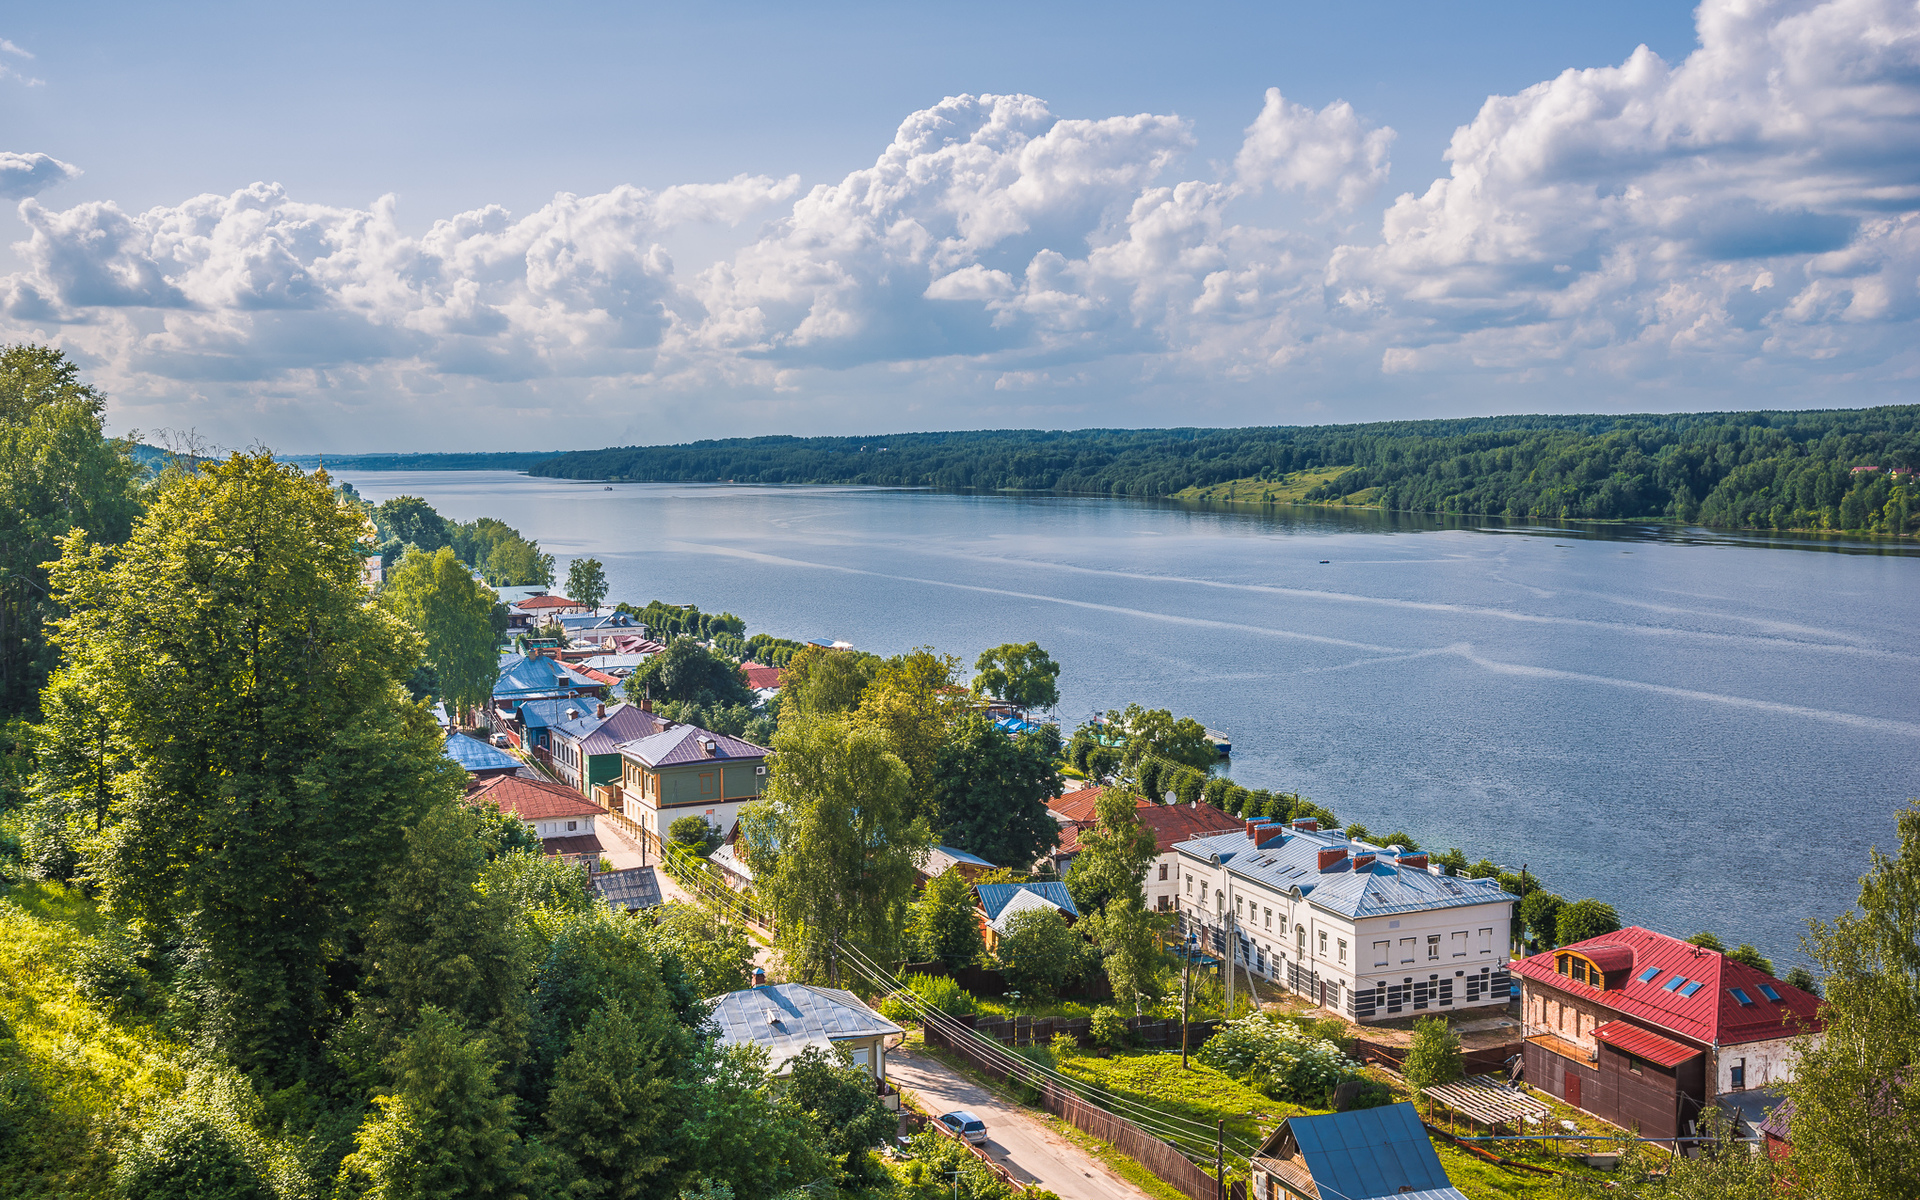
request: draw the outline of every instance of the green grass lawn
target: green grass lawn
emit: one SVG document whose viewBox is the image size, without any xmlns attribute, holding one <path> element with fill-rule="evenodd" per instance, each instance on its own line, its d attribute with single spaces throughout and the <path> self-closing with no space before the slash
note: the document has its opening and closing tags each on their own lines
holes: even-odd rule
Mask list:
<svg viewBox="0 0 1920 1200">
<path fill-rule="evenodd" d="M 1267 480 L 1251 477 L 1204 486 L 1187 488 L 1175 494 L 1176 499 L 1250 505 L 1299 503 L 1306 492 L 1321 484 L 1338 478 L 1354 468 L 1342 466 L 1292 472 L 1277 480 Z"/>
</svg>

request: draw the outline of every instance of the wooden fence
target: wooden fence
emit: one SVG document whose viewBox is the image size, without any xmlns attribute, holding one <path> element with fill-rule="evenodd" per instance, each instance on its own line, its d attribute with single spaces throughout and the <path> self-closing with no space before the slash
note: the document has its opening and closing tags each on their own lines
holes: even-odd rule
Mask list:
<svg viewBox="0 0 1920 1200">
<path fill-rule="evenodd" d="M 1465 1075 L 1496 1074 L 1504 1075 L 1508 1072 L 1507 1060 L 1523 1051 L 1524 1043 L 1511 1042 L 1498 1046 L 1467 1051 L 1462 1055 Z M 1396 1072 L 1401 1071 L 1407 1051 L 1405 1046 L 1391 1046 L 1374 1042 L 1364 1038 L 1354 1038 L 1351 1043 L 1350 1056 L 1361 1061 L 1375 1060 Z"/>
<path fill-rule="evenodd" d="M 1009 1046 L 1048 1045 L 1056 1035 L 1066 1034 L 1083 1046 L 1093 1045 L 1089 1032 L 1092 1018 L 1034 1018 L 1018 1016 L 1004 1018 L 976 1015 L 948 1018 L 960 1025 Z M 1156 1049 L 1173 1050 L 1181 1046 L 1181 1024 L 1178 1020 L 1135 1017 L 1126 1019 L 1127 1026 L 1137 1044 Z M 1218 1029 L 1217 1021 L 1190 1022 L 1187 1027 L 1187 1044 L 1190 1051 L 1196 1051 Z"/>
<path fill-rule="evenodd" d="M 1188 1151 L 1159 1138 L 1126 1117 L 1088 1101 L 1056 1081 L 1041 1075 L 1038 1082 L 1015 1074 L 1000 1056 L 986 1050 L 962 1032 L 978 1019 L 935 1017 L 928 1020 L 924 1027 L 926 1042 L 958 1054 L 979 1072 L 1038 1092 L 1041 1106 L 1085 1132 L 1106 1141 L 1193 1200 L 1231 1200 L 1219 1181 L 1191 1160 Z M 1067 1021 L 1018 1022 L 1023 1031 L 1075 1024 Z M 989 1021 L 970 1026 L 977 1032 L 999 1036 L 995 1026 L 1017 1023 Z M 1243 1184 L 1235 1182 L 1232 1200 L 1244 1200 Z M 1212 1146 L 1194 1148 L 1194 1152 L 1211 1159 Z M 1175 1022 L 1154 1022 L 1160 1025 L 1179 1025 Z M 1195 1142 L 1203 1139 L 1196 1130 Z"/>
</svg>

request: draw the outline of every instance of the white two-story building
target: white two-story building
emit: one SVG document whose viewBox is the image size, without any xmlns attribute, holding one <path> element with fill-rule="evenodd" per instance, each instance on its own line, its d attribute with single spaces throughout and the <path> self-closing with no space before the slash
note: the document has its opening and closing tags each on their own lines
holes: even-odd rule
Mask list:
<svg viewBox="0 0 1920 1200">
<path fill-rule="evenodd" d="M 1503 1007 L 1509 1002 L 1511 929 L 1517 897 L 1504 892 L 1496 880 L 1445 876 L 1429 865 L 1427 857 L 1354 841 L 1305 819 L 1293 825 L 1249 820 L 1243 829 L 1179 842 L 1180 909 L 1191 932 L 1197 924 L 1218 954 L 1232 947 L 1237 965 L 1359 1022 L 1430 1012 Z"/>
</svg>

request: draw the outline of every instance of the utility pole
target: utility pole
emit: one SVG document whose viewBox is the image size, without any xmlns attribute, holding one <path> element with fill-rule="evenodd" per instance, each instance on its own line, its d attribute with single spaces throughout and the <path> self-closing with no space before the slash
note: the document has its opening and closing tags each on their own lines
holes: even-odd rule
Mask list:
<svg viewBox="0 0 1920 1200">
<path fill-rule="evenodd" d="M 1223 1150 L 1224 1136 L 1224 1118 L 1218 1120 L 1216 1134 L 1216 1200 L 1225 1200 L 1226 1192 L 1226 1186 L 1224 1172 L 1224 1154 Z"/>
<path fill-rule="evenodd" d="M 1225 983 L 1224 994 L 1225 998 L 1223 1020 L 1233 1020 L 1235 940 L 1236 931 L 1231 915 L 1223 911 L 1222 915 L 1224 932 L 1223 949 Z"/>
<path fill-rule="evenodd" d="M 1181 1039 L 1183 1072 L 1188 1070 L 1188 1038 L 1191 960 L 1193 951 L 1194 936 L 1185 931 L 1185 922 L 1183 918 L 1181 931 L 1183 959 L 1182 986 L 1182 1024 Z"/>
</svg>

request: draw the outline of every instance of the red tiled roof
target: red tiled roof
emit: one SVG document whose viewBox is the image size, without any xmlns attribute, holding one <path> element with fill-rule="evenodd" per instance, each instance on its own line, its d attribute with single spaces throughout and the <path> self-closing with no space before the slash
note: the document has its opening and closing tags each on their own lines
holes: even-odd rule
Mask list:
<svg viewBox="0 0 1920 1200">
<path fill-rule="evenodd" d="M 757 690 L 767 688 L 779 688 L 782 684 L 784 673 L 782 669 L 753 662 L 742 663 L 742 668 L 748 687 Z"/>
<path fill-rule="evenodd" d="M 513 776 L 492 780 L 468 793 L 469 802 L 485 800 L 525 821 L 534 821 L 568 817 L 599 815 L 603 811 L 586 800 L 575 790 L 559 783 Z"/>
<path fill-rule="evenodd" d="M 1052 812 L 1068 821 L 1090 821 L 1094 819 L 1096 801 L 1105 789 L 1095 786 L 1068 792 L 1048 802 L 1048 807 Z"/>
<path fill-rule="evenodd" d="M 1794 1035 L 1803 1028 L 1819 1031 L 1818 998 L 1714 951 L 1640 927 L 1630 928 L 1519 960 L 1513 967 L 1523 977 L 1578 994 L 1585 1000 L 1643 1024 L 1652 1025 L 1704 1044 L 1733 1044 Z M 1605 947 L 1619 947 L 1632 954 L 1625 985 L 1600 991 L 1556 973 L 1555 955 L 1560 952 L 1601 953 Z M 1743 1005 L 1732 993 L 1738 987 L 1752 1003 Z M 1781 1000 L 1769 1001 L 1760 988 L 1770 987 Z M 1678 976 L 1688 982 L 1672 989 L 1665 986 Z M 1683 996 L 1695 981 L 1702 986 Z"/>
<path fill-rule="evenodd" d="M 1196 837 L 1244 829 L 1243 821 L 1208 805 L 1159 805 L 1143 800 L 1136 807 L 1136 817 L 1140 824 L 1154 833 L 1157 853 L 1167 853 L 1176 843 Z M 1082 832 L 1093 827 L 1095 821 L 1089 819 L 1069 822 L 1061 830 L 1059 843 L 1053 853 L 1057 858 L 1079 853 L 1079 840 Z"/>
<path fill-rule="evenodd" d="M 622 682 L 619 678 L 596 669 L 576 665 L 575 671 L 582 676 L 608 686 L 617 686 Z"/>
<path fill-rule="evenodd" d="M 1664 1067 L 1671 1068 L 1703 1053 L 1622 1020 L 1602 1024 L 1593 1030 L 1594 1037 L 1624 1052 Z"/>
<path fill-rule="evenodd" d="M 526 610 L 533 610 L 563 607 L 586 607 L 580 602 L 563 597 L 548 595 L 539 595 L 517 602 L 514 607 Z"/>
<path fill-rule="evenodd" d="M 586 855 L 598 858 L 604 854 L 605 847 L 597 835 L 593 834 L 546 838 L 542 843 L 544 852 L 553 855 Z"/>
</svg>

